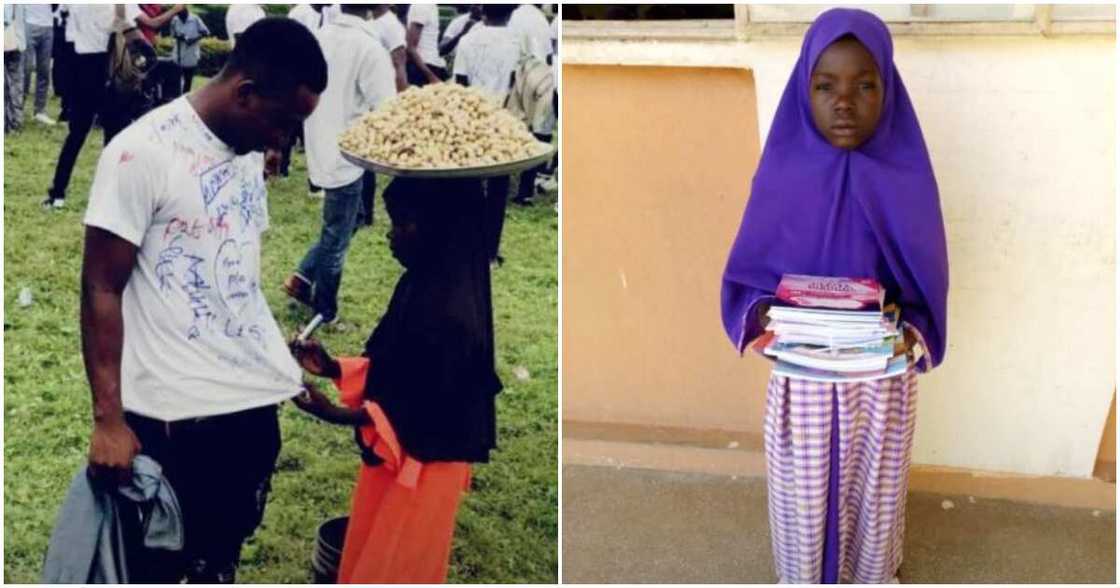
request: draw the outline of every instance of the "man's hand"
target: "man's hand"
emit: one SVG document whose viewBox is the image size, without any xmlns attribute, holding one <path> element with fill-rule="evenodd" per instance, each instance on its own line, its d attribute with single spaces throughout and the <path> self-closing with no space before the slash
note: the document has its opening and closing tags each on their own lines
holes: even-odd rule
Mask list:
<svg viewBox="0 0 1120 588">
<path fill-rule="evenodd" d="M 86 229 L 82 268 L 80 316 L 83 359 L 92 395 L 93 431 L 91 435 L 88 459 L 93 480 L 109 484 L 129 480 L 132 459 L 140 450 L 140 444 L 124 419 L 120 395 L 121 359 L 123 336 L 122 294 L 128 283 L 137 255 L 137 246 L 105 230 L 91 226 Z"/>
<path fill-rule="evenodd" d="M 122 418 L 95 422 L 91 438 L 88 461 L 92 477 L 95 482 L 108 486 L 127 484 L 131 477 L 131 460 L 141 451 L 141 445 L 132 430 Z"/>
<path fill-rule="evenodd" d="M 289 343 L 289 349 L 302 368 L 312 375 L 336 379 L 341 377 L 341 369 L 338 363 L 316 339 L 311 338 L 301 342 L 294 336 Z"/>
</svg>

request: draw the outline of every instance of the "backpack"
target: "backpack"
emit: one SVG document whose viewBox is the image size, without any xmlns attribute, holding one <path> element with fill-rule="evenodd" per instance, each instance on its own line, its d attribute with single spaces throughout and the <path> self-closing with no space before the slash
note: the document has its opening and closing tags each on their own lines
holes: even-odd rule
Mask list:
<svg viewBox="0 0 1120 588">
<path fill-rule="evenodd" d="M 505 108 L 525 122 L 531 131 L 541 128 L 548 117 L 552 115 L 553 101 L 553 94 L 555 90 L 555 81 L 552 67 L 544 61 L 536 57 L 533 53 L 523 46 L 520 59 L 514 70 L 512 84 L 505 103 Z"/>
<path fill-rule="evenodd" d="M 127 40 L 124 33 L 116 32 L 113 36 L 110 59 L 110 79 L 114 88 L 118 91 L 124 93 L 137 93 L 141 91 L 147 75 L 154 69 L 158 62 L 157 56 L 153 48 L 142 38 Z"/>
<path fill-rule="evenodd" d="M 109 78 L 114 90 L 124 94 L 141 93 L 145 77 L 157 66 L 158 58 L 154 49 L 141 35 L 137 34 L 131 40 L 127 38 L 126 31 L 136 29 L 123 22 L 123 13 L 118 11 L 118 21 L 114 26 L 115 30 L 110 41 L 110 63 Z"/>
</svg>

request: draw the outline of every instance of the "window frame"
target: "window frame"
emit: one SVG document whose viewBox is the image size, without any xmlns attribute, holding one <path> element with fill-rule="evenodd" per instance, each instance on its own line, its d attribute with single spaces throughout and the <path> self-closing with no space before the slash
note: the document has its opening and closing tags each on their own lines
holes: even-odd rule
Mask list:
<svg viewBox="0 0 1120 588">
<path fill-rule="evenodd" d="M 752 21 L 751 4 L 734 4 L 734 19 L 662 21 L 565 21 L 563 23 L 563 39 L 606 40 L 748 41 L 753 39 L 778 36 L 803 36 L 810 23 L 810 20 L 782 21 Z M 1002 19 L 974 20 L 935 20 L 924 16 L 929 5 L 909 5 L 914 20 L 890 19 L 887 24 L 893 36 L 1034 36 L 1049 37 L 1069 35 L 1116 35 L 1116 19 L 1053 19 L 1053 4 L 1021 5 L 1030 8 L 1031 16 L 1030 20 Z"/>
</svg>

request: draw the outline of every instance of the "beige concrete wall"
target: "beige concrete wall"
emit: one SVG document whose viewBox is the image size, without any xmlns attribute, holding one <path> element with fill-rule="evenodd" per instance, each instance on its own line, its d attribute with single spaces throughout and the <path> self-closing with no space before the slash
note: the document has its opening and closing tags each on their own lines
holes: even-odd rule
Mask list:
<svg viewBox="0 0 1120 588">
<path fill-rule="evenodd" d="M 742 362 L 722 334 L 719 317 L 719 279 L 728 245 L 736 231 L 760 151 L 753 80 L 749 71 L 729 69 L 565 66 L 563 72 L 563 346 L 563 419 L 672 425 L 695 428 L 755 429 L 761 412 L 765 367 Z"/>
<path fill-rule="evenodd" d="M 896 60 L 919 114 L 939 182 L 949 241 L 951 276 L 948 357 L 942 368 L 920 379 L 919 419 L 914 458 L 917 463 L 975 470 L 1054 476 L 1089 477 L 1097 457 L 1114 385 L 1115 54 L 1113 37 L 903 38 L 896 39 Z M 565 64 L 564 73 L 564 418 L 752 431 L 760 429 L 764 373 L 755 359 L 738 360 L 723 338 L 718 315 L 718 283 L 723 260 L 739 220 L 757 155 L 801 41 L 793 37 L 747 42 L 700 43 L 696 42 L 565 43 Z M 733 108 L 735 92 L 750 95 L 744 83 L 729 91 L 728 80 L 753 80 L 757 112 Z M 651 66 L 680 66 L 680 75 Z"/>
</svg>

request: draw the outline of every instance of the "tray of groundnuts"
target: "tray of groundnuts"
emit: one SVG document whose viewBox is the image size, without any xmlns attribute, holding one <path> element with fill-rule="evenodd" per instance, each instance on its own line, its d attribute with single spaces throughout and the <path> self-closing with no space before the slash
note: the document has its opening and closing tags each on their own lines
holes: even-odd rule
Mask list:
<svg viewBox="0 0 1120 588">
<path fill-rule="evenodd" d="M 551 159 L 556 149 L 551 145 L 538 141 L 523 122 L 481 92 L 451 82 L 418 87 L 411 87 L 360 118 L 338 139 L 341 153 L 346 160 L 364 169 L 399 177 L 456 178 L 502 176 L 532 168 Z"/>
</svg>

